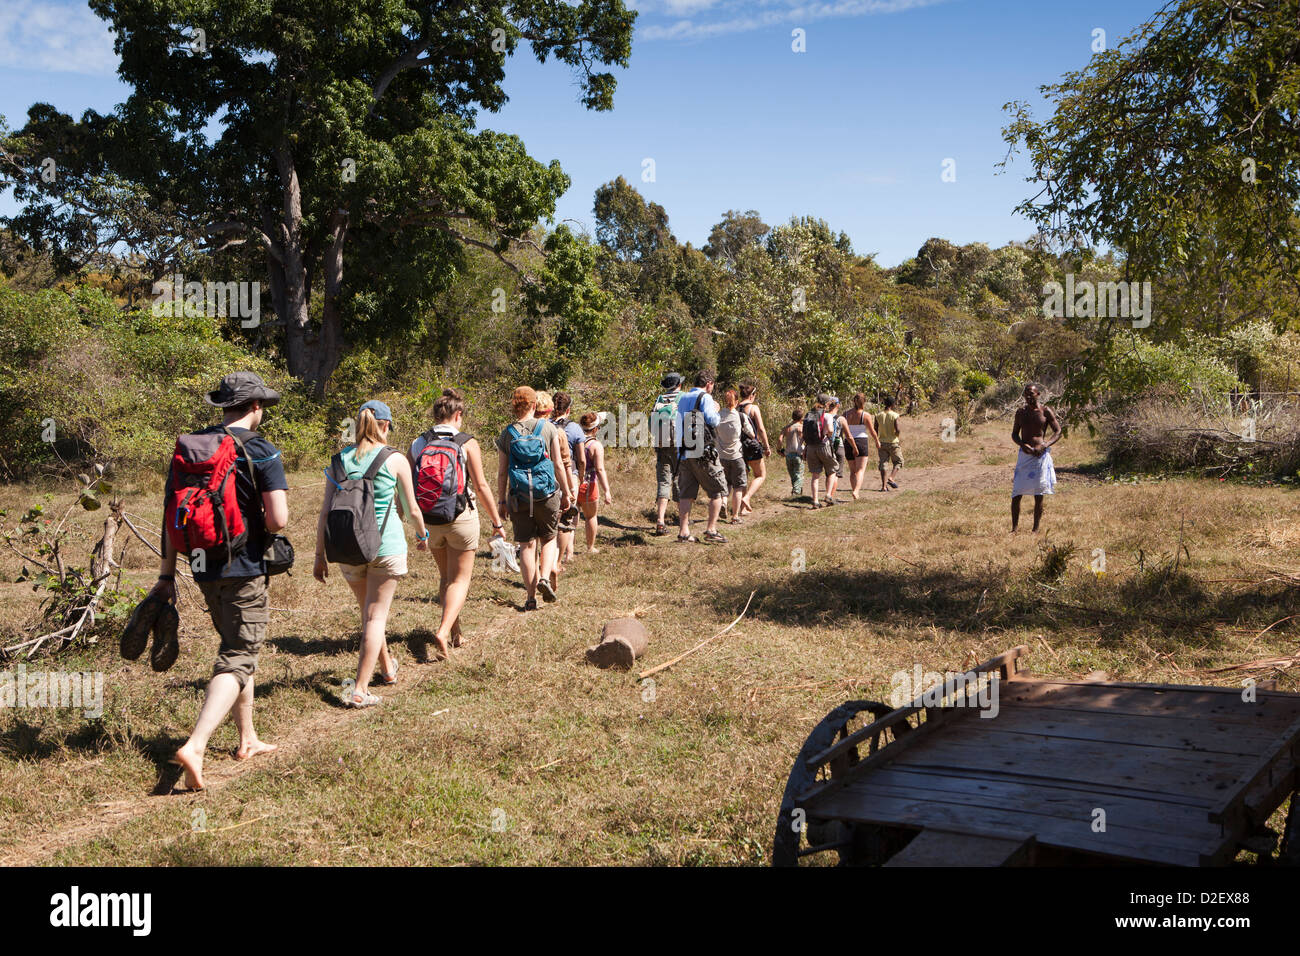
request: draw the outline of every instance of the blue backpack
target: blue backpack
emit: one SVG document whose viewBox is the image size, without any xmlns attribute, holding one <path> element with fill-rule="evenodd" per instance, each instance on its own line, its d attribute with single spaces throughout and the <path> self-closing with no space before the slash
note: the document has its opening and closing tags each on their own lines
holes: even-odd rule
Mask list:
<svg viewBox="0 0 1300 956">
<path fill-rule="evenodd" d="M 510 426 L 513 433 L 509 448 L 508 477 L 509 488 L 512 495 L 522 500 L 535 501 L 545 500 L 555 493 L 558 487 L 553 465 L 545 443 L 541 436 L 545 422 L 540 420 L 530 435 L 514 431 L 519 423 Z"/>
</svg>

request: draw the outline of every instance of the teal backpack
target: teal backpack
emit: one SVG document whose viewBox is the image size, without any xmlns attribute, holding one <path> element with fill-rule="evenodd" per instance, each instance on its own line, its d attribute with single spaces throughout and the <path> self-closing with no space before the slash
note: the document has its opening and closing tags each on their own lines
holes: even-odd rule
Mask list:
<svg viewBox="0 0 1300 956">
<path fill-rule="evenodd" d="M 545 421 L 539 420 L 534 430 L 529 435 L 516 431 L 518 423 L 511 426 L 513 436 L 509 447 L 508 480 L 511 494 L 520 500 L 539 501 L 547 499 L 557 491 L 557 484 L 553 465 L 544 441 L 541 437 Z"/>
</svg>

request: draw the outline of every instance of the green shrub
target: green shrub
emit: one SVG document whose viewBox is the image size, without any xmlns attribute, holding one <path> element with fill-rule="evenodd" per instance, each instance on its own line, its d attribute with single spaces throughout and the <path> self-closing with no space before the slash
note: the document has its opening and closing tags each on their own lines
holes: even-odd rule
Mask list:
<svg viewBox="0 0 1300 956">
<path fill-rule="evenodd" d="M 250 354 L 222 338 L 215 318 L 153 315 L 149 309 L 123 311 L 109 295 L 89 287 L 24 293 L 0 286 L 0 439 L 7 468 L 17 474 L 90 459 L 117 464 L 131 462 L 163 469 L 177 434 L 211 424 L 217 413 L 202 400 L 224 374 L 240 369 L 258 372 L 274 387 L 292 397 L 296 388 L 267 357 Z M 309 423 L 315 414 L 304 401 L 287 400 L 268 416 L 268 435 L 281 428 L 299 455 L 311 447 Z"/>
<path fill-rule="evenodd" d="M 995 379 L 987 373 L 977 370 L 967 370 L 961 378 L 961 387 L 969 396 L 973 401 L 995 384 Z"/>
</svg>

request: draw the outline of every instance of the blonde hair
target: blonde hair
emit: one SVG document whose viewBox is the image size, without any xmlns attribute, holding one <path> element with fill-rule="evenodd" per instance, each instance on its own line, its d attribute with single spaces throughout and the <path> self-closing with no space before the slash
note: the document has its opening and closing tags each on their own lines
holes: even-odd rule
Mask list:
<svg viewBox="0 0 1300 956">
<path fill-rule="evenodd" d="M 356 442 L 358 446 L 364 442 L 383 445 L 386 441 L 380 426 L 371 409 L 364 409 L 359 413 L 356 425 Z"/>
<path fill-rule="evenodd" d="M 550 393 L 546 391 L 538 391 L 536 394 L 536 408 L 539 413 L 552 410 L 554 407 L 554 402 Z"/>
</svg>

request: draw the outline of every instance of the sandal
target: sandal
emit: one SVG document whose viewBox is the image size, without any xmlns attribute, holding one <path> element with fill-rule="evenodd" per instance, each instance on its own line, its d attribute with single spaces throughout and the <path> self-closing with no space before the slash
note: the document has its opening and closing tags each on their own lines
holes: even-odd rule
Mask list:
<svg viewBox="0 0 1300 956">
<path fill-rule="evenodd" d="M 657 536 L 663 536 L 667 534 L 668 530 L 666 524 L 660 523 L 656 525 L 654 533 Z"/>
<path fill-rule="evenodd" d="M 683 535 L 679 534 L 676 539 L 678 543 L 697 543 L 698 539 L 692 535 Z"/>
<path fill-rule="evenodd" d="M 345 706 L 355 709 L 360 709 L 374 706 L 382 702 L 382 698 L 376 695 L 358 691 L 353 693 L 350 697 L 345 700 Z"/>
<path fill-rule="evenodd" d="M 538 608 L 537 602 L 535 598 L 528 598 L 523 607 L 523 612 L 536 611 Z"/>
<path fill-rule="evenodd" d="M 399 662 L 394 658 L 392 673 L 379 675 L 376 682 L 385 686 L 392 686 L 397 683 L 397 679 L 399 667 Z"/>
</svg>

